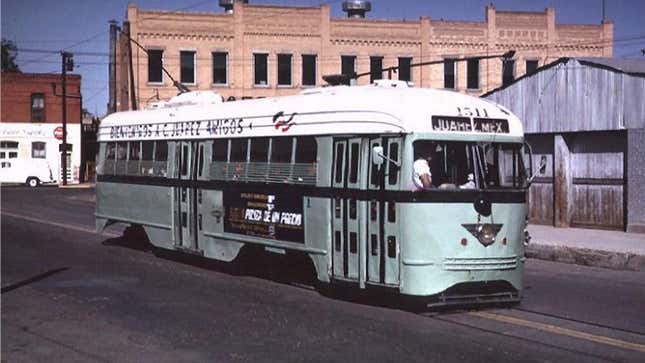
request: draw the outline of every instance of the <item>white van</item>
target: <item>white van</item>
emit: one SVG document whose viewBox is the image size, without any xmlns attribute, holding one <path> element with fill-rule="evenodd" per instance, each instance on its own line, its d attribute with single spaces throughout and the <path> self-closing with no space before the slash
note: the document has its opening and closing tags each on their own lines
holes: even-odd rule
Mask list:
<svg viewBox="0 0 645 363">
<path fill-rule="evenodd" d="M 9 159 L 2 159 L 0 162 L 0 183 L 24 183 L 31 187 L 36 187 L 43 183 L 56 183 L 52 169 L 46 159 L 34 158 L 13 158 Z"/>
</svg>

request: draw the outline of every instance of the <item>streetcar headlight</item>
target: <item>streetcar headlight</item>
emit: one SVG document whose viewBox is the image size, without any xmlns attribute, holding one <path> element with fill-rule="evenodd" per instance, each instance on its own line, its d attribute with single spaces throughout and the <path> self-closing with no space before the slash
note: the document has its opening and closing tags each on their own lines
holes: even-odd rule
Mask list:
<svg viewBox="0 0 645 363">
<path fill-rule="evenodd" d="M 495 242 L 496 235 L 499 230 L 499 229 L 494 228 L 492 225 L 488 224 L 483 224 L 485 225 L 482 225 L 477 237 L 480 242 L 485 246 L 487 246 Z"/>
<path fill-rule="evenodd" d="M 494 243 L 497 235 L 500 231 L 503 225 L 502 224 L 486 223 L 479 223 L 475 224 L 462 224 L 462 227 L 469 231 L 482 245 L 486 247 Z"/>
</svg>

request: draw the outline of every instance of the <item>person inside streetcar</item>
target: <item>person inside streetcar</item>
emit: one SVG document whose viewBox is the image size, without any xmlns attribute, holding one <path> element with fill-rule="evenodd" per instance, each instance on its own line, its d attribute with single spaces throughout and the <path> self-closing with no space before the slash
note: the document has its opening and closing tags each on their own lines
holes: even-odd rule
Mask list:
<svg viewBox="0 0 645 363">
<path fill-rule="evenodd" d="M 417 191 L 421 191 L 430 189 L 433 187 L 432 180 L 432 174 L 430 166 L 432 165 L 433 155 L 433 149 L 430 147 L 427 148 L 423 147 L 415 148 L 415 160 L 413 166 L 413 181 Z"/>
</svg>

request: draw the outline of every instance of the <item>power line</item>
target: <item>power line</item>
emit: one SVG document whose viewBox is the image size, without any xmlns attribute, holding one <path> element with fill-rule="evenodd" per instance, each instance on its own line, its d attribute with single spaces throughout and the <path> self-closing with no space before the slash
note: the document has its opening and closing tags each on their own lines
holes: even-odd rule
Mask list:
<svg viewBox="0 0 645 363">
<path fill-rule="evenodd" d="M 77 42 L 69 46 L 62 49 L 63 50 L 68 50 L 82 44 L 86 43 L 95 39 L 101 35 L 102 35 L 106 34 L 104 32 L 100 32 L 90 37 Z M 28 64 L 34 63 L 36 61 L 47 59 L 53 55 L 53 53 L 49 53 L 49 54 L 36 60 L 23 63 L 23 64 L 20 65 L 23 67 Z M 55 53 L 59 55 L 60 52 Z"/>
<path fill-rule="evenodd" d="M 31 53 L 52 54 L 52 55 L 56 54 L 56 55 L 60 54 L 60 51 L 54 50 L 39 49 L 27 48 L 19 48 L 18 47 L 17 52 Z M 72 53 L 75 55 L 82 56 L 109 56 L 109 53 L 103 52 L 87 52 L 77 51 Z"/>
</svg>

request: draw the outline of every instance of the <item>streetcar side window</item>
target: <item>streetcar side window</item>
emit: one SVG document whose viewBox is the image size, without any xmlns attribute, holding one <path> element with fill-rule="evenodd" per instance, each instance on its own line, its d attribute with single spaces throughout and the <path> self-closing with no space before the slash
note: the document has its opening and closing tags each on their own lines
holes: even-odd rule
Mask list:
<svg viewBox="0 0 645 363">
<path fill-rule="evenodd" d="M 154 158 L 153 171 L 155 176 L 163 176 L 163 177 L 167 176 L 167 165 L 168 149 L 168 145 L 167 141 L 156 141 L 155 144 Z"/>
<path fill-rule="evenodd" d="M 359 155 L 359 143 L 350 143 L 350 151 L 351 159 L 350 157 L 349 178 L 349 183 L 354 184 L 358 181 L 358 171 L 359 167 L 358 163 Z"/>
<path fill-rule="evenodd" d="M 279 137 L 277 138 L 273 138 L 271 144 L 271 155 L 270 159 L 271 163 L 290 163 L 292 159 L 293 142 L 293 138 L 289 137 Z"/>
<path fill-rule="evenodd" d="M 128 152 L 127 154 L 128 142 L 117 142 L 116 149 L 116 153 L 115 174 L 118 175 L 125 175 L 127 170 L 126 167 Z"/>
<path fill-rule="evenodd" d="M 317 143 L 315 137 L 300 137 L 296 139 L 295 159 L 294 172 L 292 178 L 293 181 L 298 183 L 315 184 L 317 180 Z"/>
<path fill-rule="evenodd" d="M 229 147 L 229 140 L 217 139 L 213 141 L 212 148 L 212 156 L 211 154 L 212 162 L 210 168 L 210 177 L 215 180 L 226 180 L 226 176 L 228 171 Z"/>
<path fill-rule="evenodd" d="M 335 183 L 342 183 L 343 181 L 343 171 L 342 169 L 344 153 L 344 144 L 343 144 L 339 142 L 336 146 L 335 155 Z"/>
<path fill-rule="evenodd" d="M 212 161 L 222 161 L 226 162 L 228 159 L 228 140 L 215 140 L 213 141 L 212 152 Z"/>
<path fill-rule="evenodd" d="M 140 171 L 140 175 L 153 175 L 153 167 L 154 145 L 153 141 L 142 141 L 141 151 L 142 149 L 141 156 Z"/>
<path fill-rule="evenodd" d="M 138 174 L 139 170 L 139 161 L 141 156 L 140 154 L 141 150 L 140 141 L 134 142 L 129 142 L 129 153 L 127 165 L 127 174 L 134 175 Z"/>
<path fill-rule="evenodd" d="M 152 141 L 143 141 L 142 144 L 142 155 L 141 160 L 150 161 L 154 160 L 153 159 L 153 151 L 154 145 Z"/>
<path fill-rule="evenodd" d="M 116 148 L 116 144 L 112 142 L 108 142 L 110 143 L 106 143 L 106 147 L 105 160 L 108 161 L 113 161 L 115 160 Z"/>
<path fill-rule="evenodd" d="M 105 159 L 103 163 L 103 169 L 101 170 L 102 174 L 113 174 L 114 172 L 116 152 L 116 142 L 109 142 L 105 144 Z"/>
<path fill-rule="evenodd" d="M 140 160 L 140 153 L 141 149 L 140 142 L 130 142 L 129 149 L 129 160 L 137 161 Z"/>
<path fill-rule="evenodd" d="M 248 139 L 244 138 L 237 138 L 231 140 L 231 144 L 230 161 L 233 162 L 247 162 Z"/>
<path fill-rule="evenodd" d="M 398 173 L 399 171 L 397 165 L 394 163 L 388 163 L 388 181 L 389 185 L 393 185 L 397 184 L 398 180 Z M 398 162 L 399 156 L 399 143 L 389 143 L 389 151 L 388 155 L 394 162 Z"/>
<path fill-rule="evenodd" d="M 371 163 L 370 180 L 370 184 L 376 188 L 379 184 L 379 167 L 376 163 L 372 161 Z M 380 146 L 380 143 L 376 142 L 372 144 L 372 147 L 375 147 Z"/>
<path fill-rule="evenodd" d="M 252 162 L 256 162 L 265 163 L 268 161 L 269 143 L 269 138 L 255 138 L 251 139 L 250 160 Z"/>
<path fill-rule="evenodd" d="M 126 160 L 127 156 L 127 142 L 118 142 L 117 145 L 117 160 Z"/>
<path fill-rule="evenodd" d="M 188 174 L 188 164 L 189 160 L 188 159 L 188 155 L 189 146 L 185 144 L 180 145 L 183 149 L 181 155 L 181 168 L 180 175 L 185 176 L 189 175 Z"/>
<path fill-rule="evenodd" d="M 298 137 L 296 140 L 296 144 L 295 163 L 316 163 L 317 154 L 317 145 L 315 137 Z"/>
</svg>

